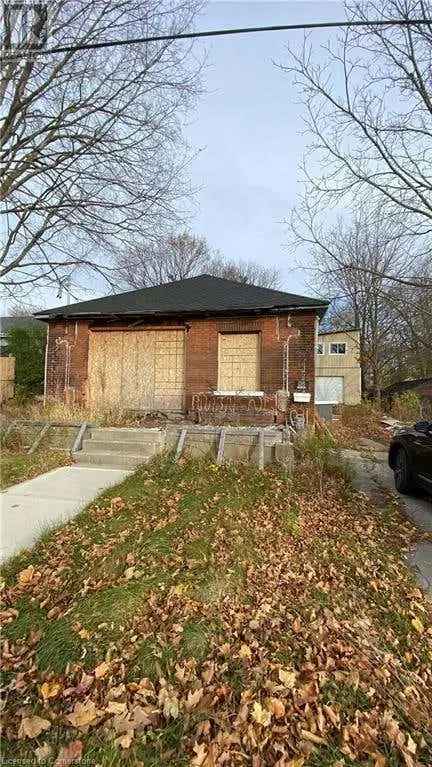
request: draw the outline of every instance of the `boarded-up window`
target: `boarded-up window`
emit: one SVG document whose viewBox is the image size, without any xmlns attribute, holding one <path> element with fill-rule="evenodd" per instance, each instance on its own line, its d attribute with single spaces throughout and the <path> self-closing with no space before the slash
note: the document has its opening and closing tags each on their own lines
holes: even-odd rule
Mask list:
<svg viewBox="0 0 432 767">
<path fill-rule="evenodd" d="M 219 356 L 218 391 L 257 391 L 260 385 L 259 364 L 259 334 L 253 333 L 244 334 L 238 333 L 219 333 Z"/>
</svg>

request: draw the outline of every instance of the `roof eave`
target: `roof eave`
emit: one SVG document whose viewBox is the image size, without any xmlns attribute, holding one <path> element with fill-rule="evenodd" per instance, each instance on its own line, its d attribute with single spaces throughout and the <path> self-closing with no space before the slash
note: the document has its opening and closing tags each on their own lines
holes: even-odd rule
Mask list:
<svg viewBox="0 0 432 767">
<path fill-rule="evenodd" d="M 292 304 L 262 307 L 234 307 L 230 309 L 198 310 L 183 311 L 175 310 L 153 310 L 148 312 L 141 310 L 101 312 L 78 312 L 58 313 L 54 311 L 43 314 L 33 314 L 35 318 L 45 321 L 59 318 L 70 319 L 83 319 L 87 318 L 91 319 L 98 318 L 102 319 L 116 317 L 136 317 L 140 316 L 149 318 L 156 317 L 171 317 L 175 316 L 188 317 L 207 317 L 215 315 L 249 314 L 252 313 L 273 313 L 305 311 L 312 311 L 322 316 L 327 311 L 329 304 L 325 303 L 314 305 L 305 305 L 297 306 Z"/>
</svg>

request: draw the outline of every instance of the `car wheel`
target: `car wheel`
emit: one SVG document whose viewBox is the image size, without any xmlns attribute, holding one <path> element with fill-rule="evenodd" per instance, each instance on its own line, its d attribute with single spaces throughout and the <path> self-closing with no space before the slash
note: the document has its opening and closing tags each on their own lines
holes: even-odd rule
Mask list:
<svg viewBox="0 0 432 767">
<path fill-rule="evenodd" d="M 412 482 L 407 453 L 403 448 L 399 448 L 394 460 L 394 480 L 396 489 L 402 494 L 409 493 L 412 489 Z"/>
</svg>

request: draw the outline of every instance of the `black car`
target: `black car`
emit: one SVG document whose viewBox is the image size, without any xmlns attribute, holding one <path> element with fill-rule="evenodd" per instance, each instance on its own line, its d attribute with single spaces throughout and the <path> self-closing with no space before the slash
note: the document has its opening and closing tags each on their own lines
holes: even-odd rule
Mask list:
<svg viewBox="0 0 432 767">
<path fill-rule="evenodd" d="M 432 493 L 432 421 L 420 421 L 413 426 L 402 429 L 393 436 L 389 451 L 389 465 L 394 472 L 394 478 L 396 489 L 402 493 L 408 493 L 417 487 Z"/>
</svg>

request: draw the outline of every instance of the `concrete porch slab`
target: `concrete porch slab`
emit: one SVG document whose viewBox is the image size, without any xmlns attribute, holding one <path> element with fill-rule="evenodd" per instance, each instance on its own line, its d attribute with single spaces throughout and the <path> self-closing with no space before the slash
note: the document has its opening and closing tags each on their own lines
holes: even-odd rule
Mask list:
<svg viewBox="0 0 432 767">
<path fill-rule="evenodd" d="M 3 561 L 23 549 L 31 547 L 46 527 L 66 521 L 74 516 L 88 503 L 103 490 L 122 481 L 130 472 L 125 470 L 76 466 L 68 466 L 59 468 L 7 489 L 0 494 L 0 561 Z"/>
</svg>

